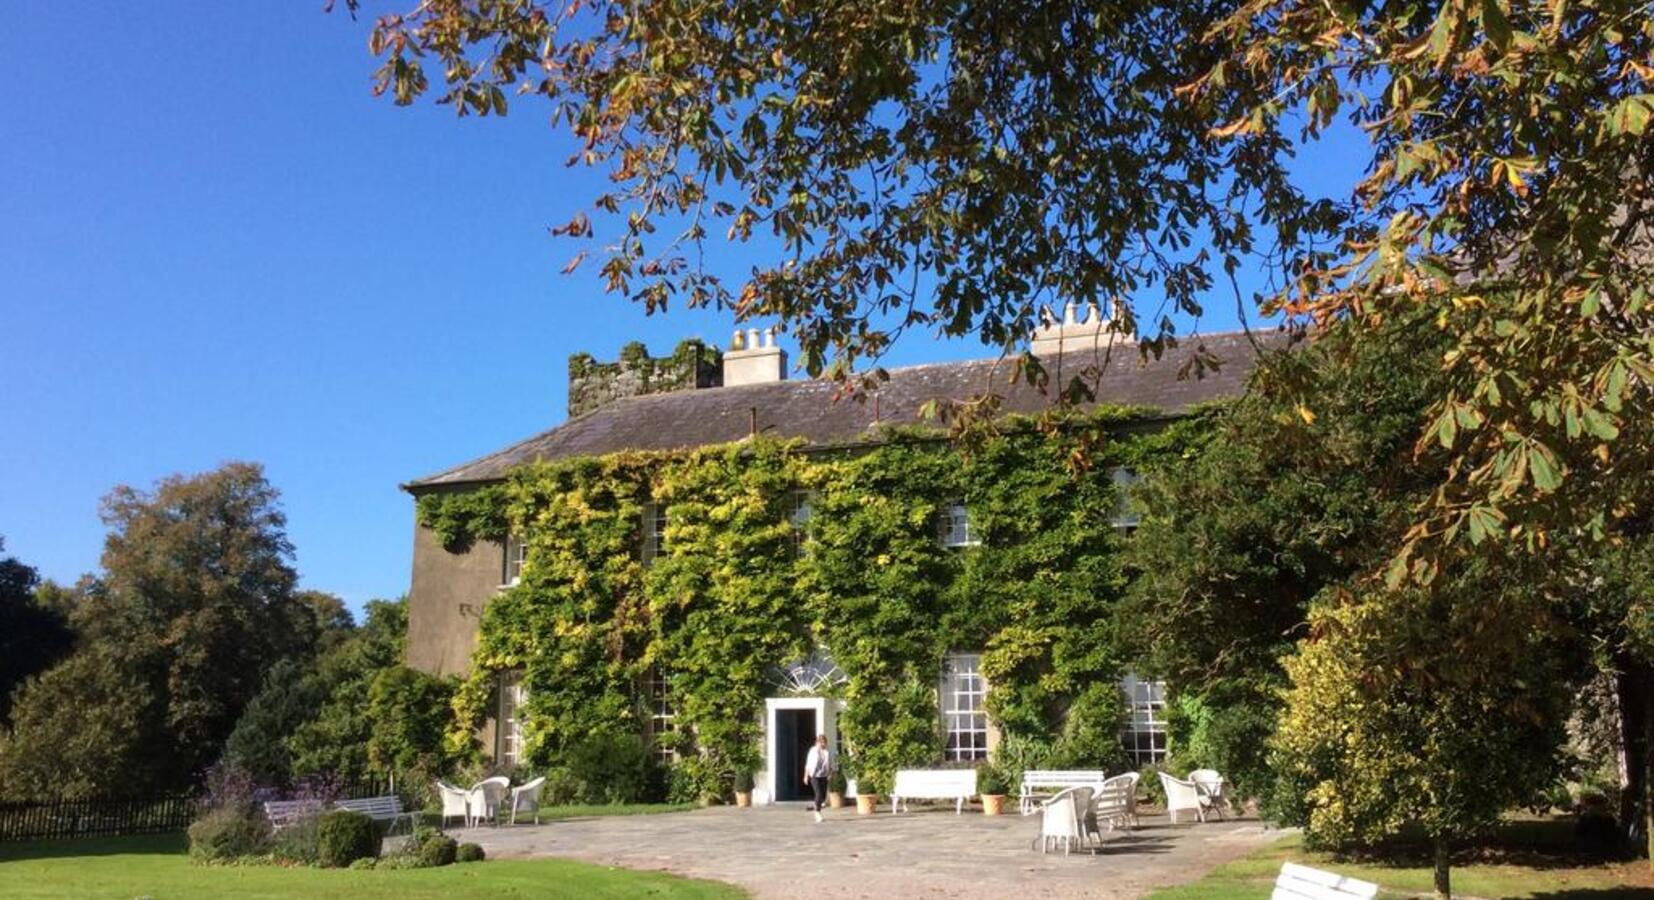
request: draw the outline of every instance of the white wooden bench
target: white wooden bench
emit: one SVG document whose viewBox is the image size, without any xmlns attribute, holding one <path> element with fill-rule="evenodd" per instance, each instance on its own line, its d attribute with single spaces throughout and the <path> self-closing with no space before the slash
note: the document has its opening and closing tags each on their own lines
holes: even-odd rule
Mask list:
<svg viewBox="0 0 1654 900">
<path fill-rule="evenodd" d="M 1288 862 L 1283 865 L 1271 896 L 1272 900 L 1369 900 L 1376 897 L 1380 887 L 1375 884 Z"/>
<path fill-rule="evenodd" d="M 1102 770 L 1028 770 L 1023 773 L 1020 795 L 1020 811 L 1022 815 L 1030 815 L 1038 810 L 1038 803 L 1042 798 L 1054 795 L 1067 788 L 1079 786 L 1096 786 L 1108 779 L 1107 773 Z"/>
<path fill-rule="evenodd" d="M 411 832 L 415 814 L 404 809 L 399 797 L 393 795 L 376 797 L 338 800 L 334 804 L 336 809 L 347 810 L 363 814 L 378 822 L 388 822 L 387 832 L 394 831 L 395 825 L 399 820 L 408 819 Z"/>
<path fill-rule="evenodd" d="M 279 831 L 296 823 L 304 818 L 318 814 L 325 808 L 323 802 L 314 798 L 305 800 L 267 801 L 263 802 L 263 810 L 274 831 Z"/>
<path fill-rule="evenodd" d="M 976 769 L 955 769 L 923 770 L 897 770 L 890 798 L 893 813 L 900 813 L 902 801 L 912 799 L 951 799 L 956 801 L 956 814 L 960 814 L 966 801 L 977 793 L 976 784 Z"/>
</svg>

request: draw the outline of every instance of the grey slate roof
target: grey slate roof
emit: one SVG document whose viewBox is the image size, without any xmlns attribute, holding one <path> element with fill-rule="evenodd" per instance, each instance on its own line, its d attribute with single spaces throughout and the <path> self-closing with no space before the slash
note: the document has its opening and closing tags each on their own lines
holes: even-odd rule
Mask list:
<svg viewBox="0 0 1654 900">
<path fill-rule="evenodd" d="M 802 380 L 671 392 L 620 399 L 494 453 L 403 485 L 410 490 L 497 480 L 521 463 L 634 450 L 673 450 L 733 442 L 750 436 L 754 411 L 759 432 L 769 436 L 802 439 L 814 445 L 842 444 L 863 439 L 876 422 L 874 401 L 834 400 L 836 386 L 828 381 Z M 1142 362 L 1134 344 L 1112 350 L 1097 388 L 1100 403 L 1148 408 L 1173 416 L 1194 405 L 1242 393 L 1256 358 L 1252 338 L 1264 346 L 1284 346 L 1284 334 L 1269 332 L 1211 334 L 1189 339 L 1157 360 Z M 994 391 L 1002 396 L 1006 413 L 1037 413 L 1055 401 L 1024 384 L 1010 384 L 1010 361 L 980 360 L 911 366 L 889 370 L 889 380 L 878 390 L 878 424 L 920 425 L 919 408 L 933 398 L 966 399 Z M 1200 378 L 1178 376 L 1199 345 L 1224 364 Z M 1061 361 L 1064 379 L 1105 360 L 1089 352 L 1065 354 Z M 1046 367 L 1056 384 L 1057 360 L 1043 360 Z"/>
</svg>

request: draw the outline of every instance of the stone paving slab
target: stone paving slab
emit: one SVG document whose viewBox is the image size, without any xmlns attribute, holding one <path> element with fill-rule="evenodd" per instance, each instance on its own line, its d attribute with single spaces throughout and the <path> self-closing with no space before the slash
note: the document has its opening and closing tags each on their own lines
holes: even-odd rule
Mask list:
<svg viewBox="0 0 1654 900">
<path fill-rule="evenodd" d="M 1252 820 L 1171 825 L 1165 816 L 1146 816 L 1137 830 L 1108 834 L 1098 851 L 1064 857 L 1059 851 L 1043 855 L 1031 846 L 1038 829 L 1038 817 L 954 815 L 950 809 L 859 817 L 852 808 L 826 811 L 827 821 L 819 826 L 802 806 L 781 805 L 754 809 L 715 808 L 679 813 L 567 820 L 537 825 L 453 831 L 458 840 L 481 843 L 491 857 L 514 858 L 555 856 L 627 868 L 657 870 L 738 884 L 760 900 L 808 898 L 998 898 L 1035 888 L 1039 897 L 1133 898 L 1159 887 L 1187 882 L 1284 834 Z"/>
</svg>

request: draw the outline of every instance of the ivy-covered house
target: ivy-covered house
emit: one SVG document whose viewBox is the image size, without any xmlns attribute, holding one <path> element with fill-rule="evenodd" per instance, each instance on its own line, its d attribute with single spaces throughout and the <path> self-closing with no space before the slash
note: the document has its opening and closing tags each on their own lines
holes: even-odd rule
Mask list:
<svg viewBox="0 0 1654 900">
<path fill-rule="evenodd" d="M 1192 345 L 1145 362 L 1131 342 L 1114 343 L 1100 318 L 1080 322 L 1070 313 L 1066 323 L 1042 330 L 1034 346 L 1056 384 L 1084 370 L 1098 372 L 1096 401 L 1083 412 L 1052 419 L 1052 397 L 1010 379 L 1009 363 L 990 360 L 894 368 L 880 388 L 859 400 L 836 400 L 832 383 L 787 379 L 786 355 L 768 334 L 740 333 L 727 354 L 691 341 L 662 359 L 633 344 L 616 364 L 572 357 L 568 422 L 502 450 L 405 485 L 417 507 L 407 653 L 412 667 L 464 678 L 455 743 L 475 743 L 498 762 L 552 770 L 565 781 L 657 779 L 655 789 L 683 796 L 724 794 L 739 774 L 754 774 L 758 798 L 791 799 L 799 793 L 802 750 L 818 732 L 827 734 L 853 775 L 878 783 L 897 767 L 980 761 L 1007 735 L 1037 742 L 1076 764 L 1148 763 L 1164 754 L 1161 687 L 1129 677 L 1112 615 L 1131 577 L 1118 552 L 1137 521 L 1127 493 L 1139 470 L 1173 462 L 1199 420 L 1189 413 L 1242 390 L 1256 350 L 1245 334 L 1206 335 L 1200 346 L 1222 365 L 1196 378 L 1187 371 Z M 953 437 L 926 425 L 920 409 L 934 398 L 965 400 L 987 392 L 1003 397 L 998 426 Z"/>
</svg>

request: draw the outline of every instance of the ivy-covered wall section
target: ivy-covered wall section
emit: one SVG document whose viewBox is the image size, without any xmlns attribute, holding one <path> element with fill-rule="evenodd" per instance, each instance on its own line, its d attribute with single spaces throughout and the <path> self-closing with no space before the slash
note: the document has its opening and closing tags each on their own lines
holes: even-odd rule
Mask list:
<svg viewBox="0 0 1654 900">
<path fill-rule="evenodd" d="M 760 717 L 777 669 L 823 647 L 847 677 L 840 725 L 858 775 L 877 788 L 898 768 L 936 764 L 944 753 L 936 686 L 947 653 L 981 651 L 991 719 L 1003 733 L 1052 742 L 1069 765 L 1120 766 L 1121 657 L 1113 617 L 1130 575 L 1122 568 L 1113 467 L 1146 471 L 1175 461 L 1201 416 L 1146 430 L 1130 410 L 1105 410 L 1053 427 L 1015 420 L 964 443 L 942 441 L 933 433 L 891 431 L 857 449 L 812 453 L 801 445 L 759 441 L 671 454 L 627 454 L 525 466 L 503 483 L 467 493 L 428 494 L 418 499 L 418 519 L 450 547 L 515 534 L 529 545 L 522 581 L 486 605 L 472 674 L 458 695 L 452 750 L 468 749 L 490 709 L 499 672 L 519 670 L 529 698 L 522 715 L 526 764 L 565 779 L 571 760 L 600 758 L 627 784 L 648 777 L 646 681 L 656 672 L 668 681 L 677 716 L 675 731 L 654 738 L 678 751 L 669 791 L 681 797 L 727 796 L 736 774 L 761 768 Z M 939 539 L 939 518 L 948 504 L 967 505 L 975 547 L 946 548 Z M 653 503 L 666 511 L 664 551 L 646 563 L 641 551 L 645 510 Z M 810 514 L 801 534 L 795 513 L 799 497 L 808 497 Z M 604 796 L 604 785 L 585 785 L 584 796 Z"/>
</svg>

